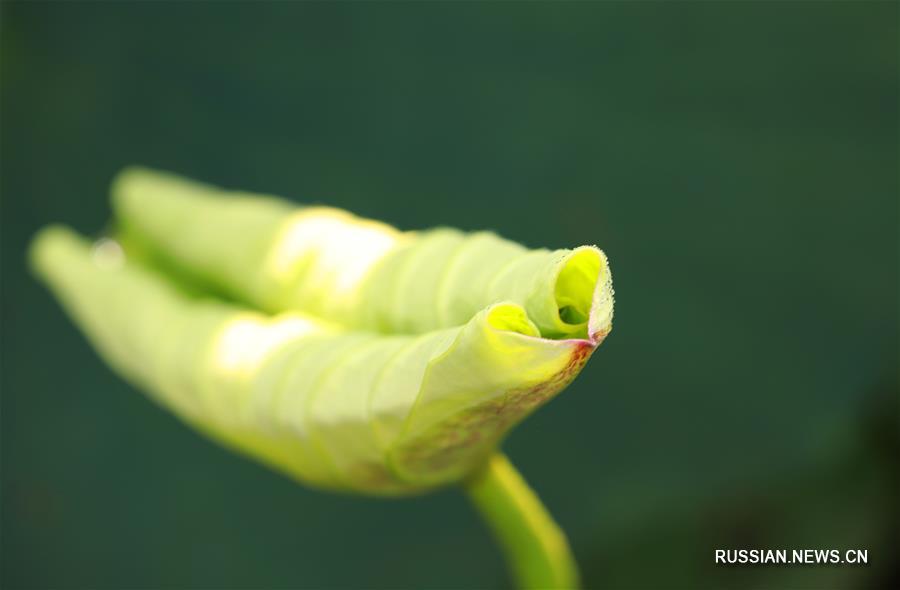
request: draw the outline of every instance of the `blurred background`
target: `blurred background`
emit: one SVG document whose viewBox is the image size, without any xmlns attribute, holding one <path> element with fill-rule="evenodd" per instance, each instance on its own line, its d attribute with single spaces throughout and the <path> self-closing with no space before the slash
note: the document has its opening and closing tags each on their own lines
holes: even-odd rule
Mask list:
<svg viewBox="0 0 900 590">
<path fill-rule="evenodd" d="M 91 236 L 102 231 L 108 219 L 107 183 L 119 168 L 136 162 L 230 187 L 338 206 L 409 229 L 440 225 L 492 230 L 533 247 L 597 243 L 610 255 L 617 296 L 615 330 L 571 388 L 515 431 L 504 447 L 567 531 L 589 588 L 898 588 L 898 572 L 898 48 L 898 3 L 596 3 L 3 3 L 0 9 L 0 193 L 2 200 L 2 516 L 0 584 L 3 588 L 507 588 L 503 559 L 475 513 L 456 489 L 402 502 L 366 499 L 311 491 L 207 441 L 118 379 L 99 360 L 23 263 L 28 238 L 43 224 L 62 221 Z M 869 549 L 867 567 L 724 567 L 713 564 L 715 548 Z"/>
</svg>

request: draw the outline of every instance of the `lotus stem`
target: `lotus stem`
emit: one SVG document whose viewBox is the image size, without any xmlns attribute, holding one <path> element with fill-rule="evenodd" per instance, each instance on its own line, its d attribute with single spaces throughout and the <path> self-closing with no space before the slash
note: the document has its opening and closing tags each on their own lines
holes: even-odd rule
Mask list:
<svg viewBox="0 0 900 590">
<path fill-rule="evenodd" d="M 579 585 L 579 576 L 577 566 L 564 533 L 555 522 L 534 492 L 503 453 L 495 453 L 480 471 L 465 483 L 466 492 L 493 532 L 501 546 L 519 587 L 525 589 L 576 589 Z"/>
</svg>

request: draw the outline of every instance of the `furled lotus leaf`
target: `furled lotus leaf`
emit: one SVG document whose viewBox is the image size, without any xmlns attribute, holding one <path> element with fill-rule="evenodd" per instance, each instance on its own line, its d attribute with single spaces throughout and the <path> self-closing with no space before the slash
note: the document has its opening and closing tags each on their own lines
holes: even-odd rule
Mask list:
<svg viewBox="0 0 900 590">
<path fill-rule="evenodd" d="M 361 219 L 343 211 L 325 207 L 300 208 L 274 197 L 228 192 L 171 175 L 133 167 L 122 172 L 113 184 L 113 203 L 127 242 L 140 246 L 168 266 L 204 280 L 236 298 L 271 313 L 300 309 L 345 326 L 391 333 L 416 333 L 461 325 L 490 304 L 503 300 L 520 304 L 545 338 L 592 338 L 610 325 L 612 310 L 612 293 L 605 254 L 594 246 L 570 250 L 531 250 L 488 232 L 466 233 L 447 228 L 405 233 L 379 222 Z"/>
<path fill-rule="evenodd" d="M 611 328 L 612 290 L 605 255 L 594 247 L 555 251 L 531 251 L 488 233 L 467 234 L 447 229 L 406 233 L 329 208 L 297 209 L 275 198 L 223 195 L 218 190 L 157 173 L 131 169 L 119 177 L 113 194 L 126 251 L 109 239 L 94 247 L 64 227 L 43 229 L 31 247 L 32 264 L 103 357 L 119 373 L 189 423 L 217 439 L 311 485 L 386 496 L 413 493 L 461 479 L 482 463 L 510 428 L 569 384 Z M 226 293 L 241 304 L 214 298 L 207 287 Z"/>
</svg>

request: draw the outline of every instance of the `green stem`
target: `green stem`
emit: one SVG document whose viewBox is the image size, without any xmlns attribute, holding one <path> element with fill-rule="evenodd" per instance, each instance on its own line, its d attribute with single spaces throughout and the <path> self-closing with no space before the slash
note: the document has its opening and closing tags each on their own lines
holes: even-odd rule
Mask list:
<svg viewBox="0 0 900 590">
<path fill-rule="evenodd" d="M 487 522 L 503 548 L 507 560 L 521 588 L 546 589 L 570 589 L 579 587 L 579 579 L 577 567 L 564 534 L 541 503 L 537 496 L 505 456 L 498 452 L 493 455 L 482 469 L 464 485 L 469 496 Z"/>
</svg>

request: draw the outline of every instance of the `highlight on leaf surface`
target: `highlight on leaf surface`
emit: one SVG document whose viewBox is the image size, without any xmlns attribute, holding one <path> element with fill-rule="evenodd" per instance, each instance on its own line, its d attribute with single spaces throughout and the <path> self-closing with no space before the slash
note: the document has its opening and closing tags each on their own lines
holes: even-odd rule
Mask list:
<svg viewBox="0 0 900 590">
<path fill-rule="evenodd" d="M 31 247 L 32 265 L 105 360 L 120 374 L 184 420 L 218 440 L 312 485 L 378 495 L 406 495 L 461 480 L 482 464 L 517 422 L 568 385 L 612 327 L 612 286 L 605 255 L 594 247 L 552 251 L 528 249 L 487 232 L 468 234 L 451 229 L 405 232 L 328 207 L 299 208 L 272 197 L 230 193 L 163 174 L 133 168 L 120 175 L 112 189 L 120 240 L 94 247 L 70 230 L 56 226 L 42 230 Z"/>
</svg>

